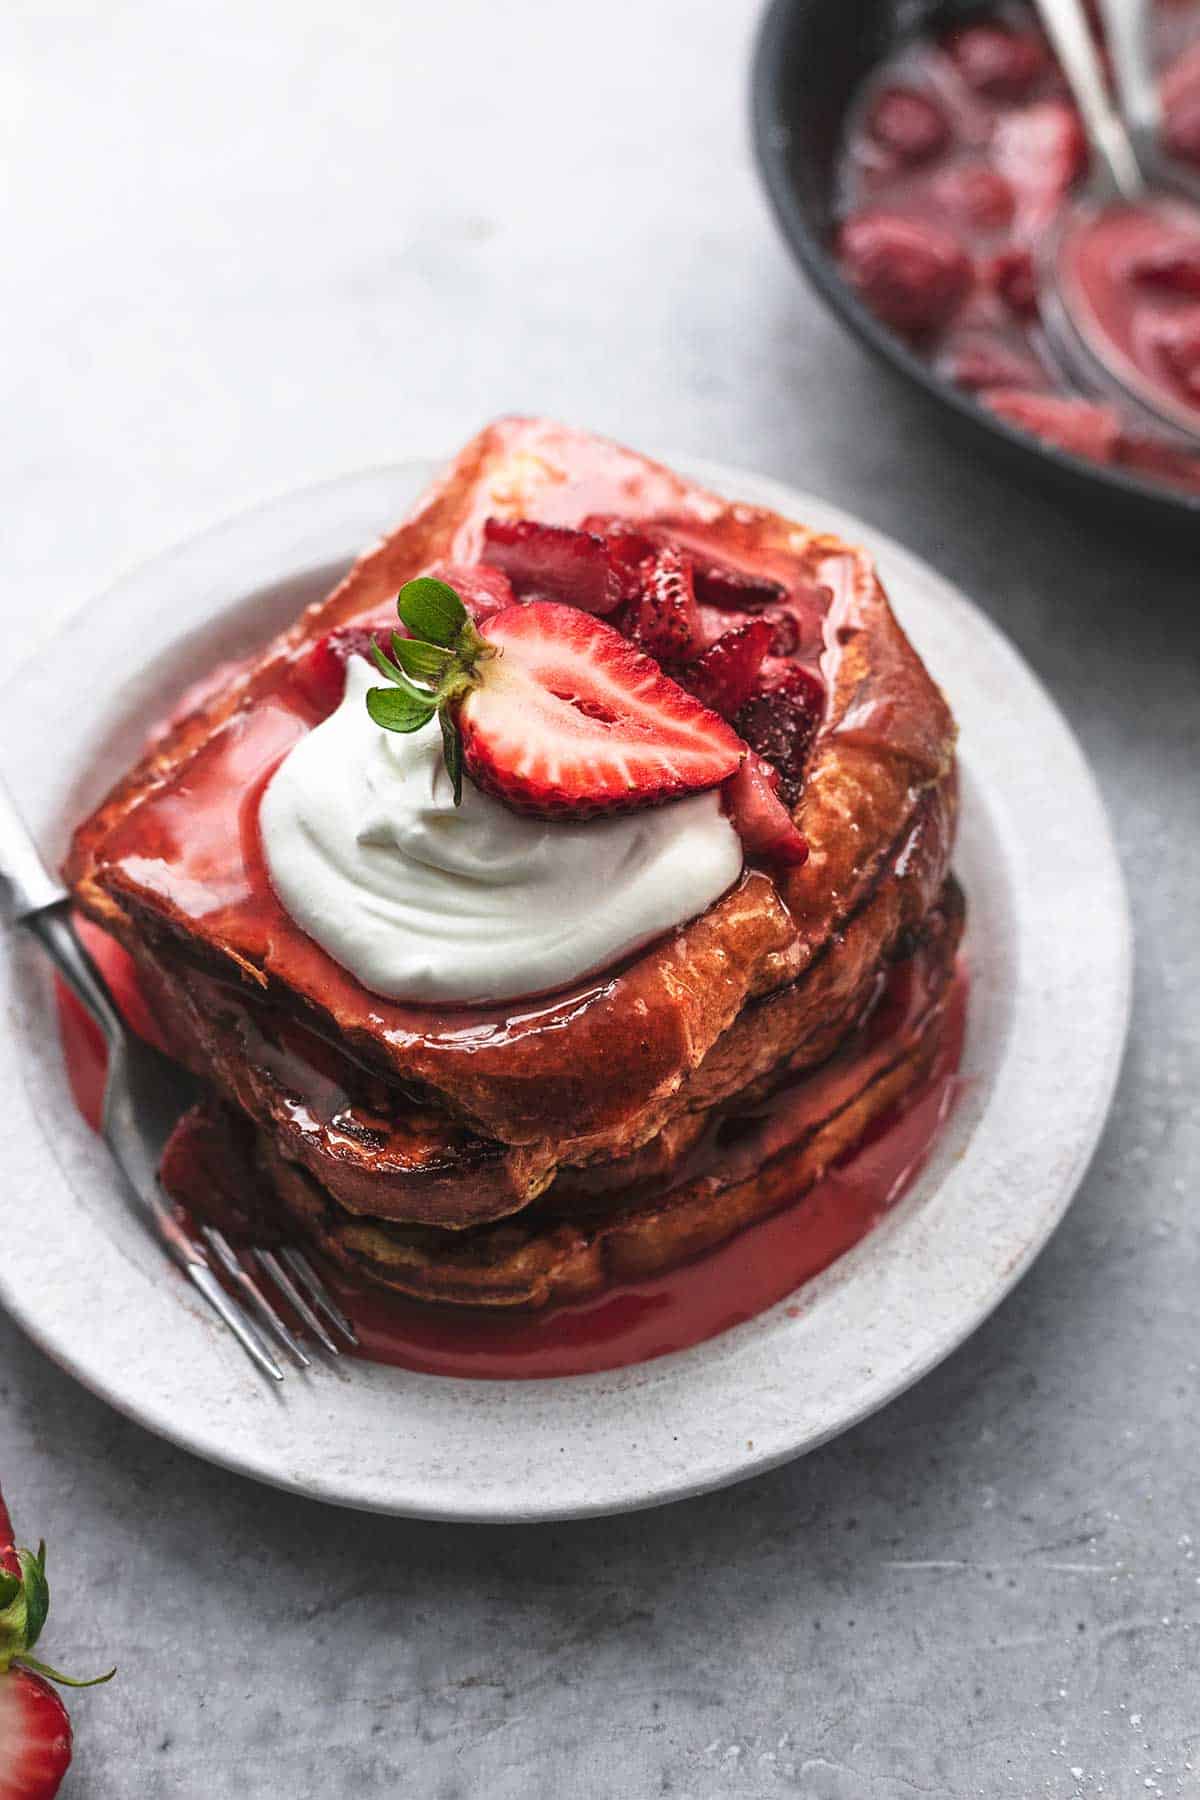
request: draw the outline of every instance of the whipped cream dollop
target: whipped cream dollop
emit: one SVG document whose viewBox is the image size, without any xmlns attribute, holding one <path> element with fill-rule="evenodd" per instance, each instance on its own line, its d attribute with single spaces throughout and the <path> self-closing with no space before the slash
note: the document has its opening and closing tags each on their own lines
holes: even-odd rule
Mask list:
<svg viewBox="0 0 1200 1800">
<path fill-rule="evenodd" d="M 437 719 L 410 736 L 384 731 L 367 714 L 364 695 L 380 679 L 363 657 L 350 658 L 342 705 L 293 748 L 270 781 L 260 807 L 261 836 L 270 881 L 285 911 L 331 956 L 377 995 L 420 1003 L 485 1003 L 548 992 L 610 965 L 671 928 L 697 916 L 733 884 L 742 868 L 742 844 L 712 791 L 655 808 L 591 821 L 557 822 L 518 815 L 466 780 L 460 807 L 455 807 Z"/>
</svg>

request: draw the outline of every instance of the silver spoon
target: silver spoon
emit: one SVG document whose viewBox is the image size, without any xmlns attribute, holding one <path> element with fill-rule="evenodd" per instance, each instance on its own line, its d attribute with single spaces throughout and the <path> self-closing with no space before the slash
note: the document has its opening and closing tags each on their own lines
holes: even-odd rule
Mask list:
<svg viewBox="0 0 1200 1800">
<path fill-rule="evenodd" d="M 1067 373 L 1080 385 L 1104 398 L 1121 398 L 1149 423 L 1188 443 L 1200 442 L 1200 420 L 1148 381 L 1136 383 L 1081 327 L 1064 298 L 1061 279 L 1061 254 L 1070 226 L 1087 215 L 1118 205 L 1149 207 L 1179 201 L 1187 185 L 1164 173 L 1160 145 L 1161 108 L 1149 56 L 1144 0 L 1101 0 L 1106 15 L 1121 20 L 1112 47 L 1123 105 L 1127 91 L 1132 98 L 1138 144 L 1148 146 L 1140 157 L 1125 120 L 1110 99 L 1102 64 L 1080 0 L 1035 0 L 1080 115 L 1091 152 L 1091 171 L 1085 191 L 1075 198 L 1041 248 L 1039 289 L 1042 321 L 1051 346 Z"/>
</svg>

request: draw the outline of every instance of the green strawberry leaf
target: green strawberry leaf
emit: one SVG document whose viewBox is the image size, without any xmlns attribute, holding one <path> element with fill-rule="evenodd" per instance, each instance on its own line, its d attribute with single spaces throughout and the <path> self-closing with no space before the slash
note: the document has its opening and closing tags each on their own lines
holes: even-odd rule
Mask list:
<svg viewBox="0 0 1200 1800">
<path fill-rule="evenodd" d="M 403 638 L 393 632 L 391 640 L 394 660 L 407 675 L 436 684 L 440 680 L 454 660 L 454 652 L 439 645 L 412 638 Z"/>
<path fill-rule="evenodd" d="M 26 1609 L 23 1650 L 31 1649 L 38 1639 L 48 1613 L 50 1596 L 45 1573 L 45 1546 L 42 1542 L 36 1555 L 28 1550 L 19 1550 L 17 1554 L 21 1567 Z"/>
<path fill-rule="evenodd" d="M 409 690 L 405 688 L 373 688 L 367 691 L 366 702 L 369 715 L 376 724 L 387 730 L 403 733 L 411 733 L 421 728 L 434 716 L 435 702 L 432 696 L 419 695 L 416 690 Z"/>
<path fill-rule="evenodd" d="M 450 647 L 454 645 L 469 618 L 466 608 L 453 588 L 435 578 L 426 576 L 408 582 L 400 591 L 397 602 L 399 616 L 414 637 L 435 645 Z"/>
</svg>

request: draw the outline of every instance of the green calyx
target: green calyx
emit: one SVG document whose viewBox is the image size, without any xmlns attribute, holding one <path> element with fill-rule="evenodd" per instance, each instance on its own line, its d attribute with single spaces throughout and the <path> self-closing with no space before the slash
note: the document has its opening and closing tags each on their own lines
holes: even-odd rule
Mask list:
<svg viewBox="0 0 1200 1800">
<path fill-rule="evenodd" d="M 50 1595 L 45 1570 L 45 1543 L 40 1543 L 37 1553 L 24 1549 L 15 1551 L 20 1572 L 0 1568 L 0 1676 L 15 1663 L 65 1686 L 79 1688 L 102 1684 L 116 1675 L 115 1667 L 102 1675 L 88 1680 L 76 1680 L 61 1673 L 30 1654 L 40 1635 L 48 1613 Z"/>
<path fill-rule="evenodd" d="M 365 704 L 372 720 L 383 729 L 408 734 L 422 728 L 437 714 L 442 732 L 445 763 L 453 785 L 455 806 L 461 805 L 463 773 L 462 742 L 455 716 L 455 705 L 478 681 L 478 664 L 497 652 L 481 637 L 455 589 L 432 577 L 420 577 L 403 586 L 397 600 L 398 616 L 412 636 L 391 635 L 391 659 L 374 643 L 371 649 L 373 661 L 390 686 L 368 690 Z"/>
</svg>

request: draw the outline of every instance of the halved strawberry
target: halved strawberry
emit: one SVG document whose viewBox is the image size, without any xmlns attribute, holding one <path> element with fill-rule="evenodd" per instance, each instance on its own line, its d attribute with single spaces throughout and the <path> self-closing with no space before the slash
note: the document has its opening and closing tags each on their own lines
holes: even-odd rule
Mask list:
<svg viewBox="0 0 1200 1800">
<path fill-rule="evenodd" d="M 68 1715 L 50 1680 L 77 1687 L 96 1684 L 71 1681 L 30 1654 L 40 1635 L 49 1606 L 49 1589 L 45 1574 L 45 1545 L 36 1552 L 15 1549 L 10 1518 L 0 1495 L 0 1800 L 52 1800 L 71 1761 L 72 1737 Z"/>
<path fill-rule="evenodd" d="M 774 647 L 776 627 L 769 619 L 758 617 L 727 631 L 706 649 L 702 655 L 678 673 L 680 682 L 704 704 L 727 719 L 732 719 L 752 694 L 764 660 Z"/>
<path fill-rule="evenodd" d="M 0 1800 L 53 1800 L 72 1757 L 72 1736 L 69 1718 L 59 1695 L 43 1677 L 16 1665 L 0 1676 Z"/>
<path fill-rule="evenodd" d="M 473 780 L 516 810 L 549 817 L 577 818 L 650 806 L 718 785 L 738 769 L 745 747 L 730 726 L 662 673 L 658 665 L 609 626 L 570 605 L 536 601 L 497 613 L 480 628 L 484 645 L 496 654 L 476 661 L 473 685 L 455 707 L 465 767 Z"/>
<path fill-rule="evenodd" d="M 490 518 L 485 522 L 482 561 L 504 572 L 519 597 L 566 602 L 591 613 L 608 614 L 635 591 L 636 583 L 625 562 L 604 537 L 594 532 L 524 519 L 516 520 Z"/>
<path fill-rule="evenodd" d="M 702 643 L 691 559 L 676 548 L 661 548 L 641 564 L 638 575 L 639 591 L 617 622 L 622 633 L 662 664 L 669 666 L 684 663 L 694 655 Z"/>
<path fill-rule="evenodd" d="M 724 794 L 728 812 L 748 856 L 761 861 L 786 866 L 797 866 L 807 859 L 809 847 L 779 795 L 779 778 L 776 770 L 752 751 L 746 757 L 740 769 L 725 785 Z"/>
</svg>

